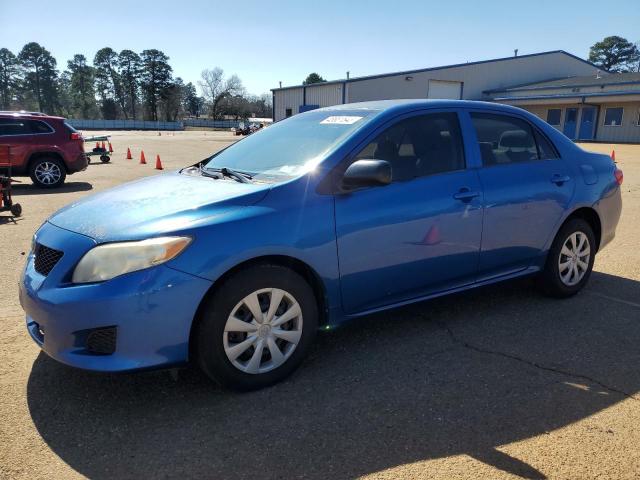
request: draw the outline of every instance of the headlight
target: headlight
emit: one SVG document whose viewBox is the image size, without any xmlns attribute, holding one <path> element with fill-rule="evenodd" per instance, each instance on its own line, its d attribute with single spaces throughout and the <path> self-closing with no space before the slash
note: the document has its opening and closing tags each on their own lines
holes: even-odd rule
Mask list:
<svg viewBox="0 0 640 480">
<path fill-rule="evenodd" d="M 95 247 L 85 254 L 75 268 L 72 279 L 73 283 L 85 283 L 105 281 L 120 275 L 154 266 L 170 260 L 175 257 L 185 249 L 191 241 L 191 237 L 160 237 L 139 241 L 111 243 Z"/>
</svg>

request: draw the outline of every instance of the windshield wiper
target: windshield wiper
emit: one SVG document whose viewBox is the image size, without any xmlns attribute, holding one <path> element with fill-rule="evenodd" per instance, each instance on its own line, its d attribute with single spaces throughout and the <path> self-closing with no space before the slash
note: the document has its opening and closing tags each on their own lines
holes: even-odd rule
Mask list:
<svg viewBox="0 0 640 480">
<path fill-rule="evenodd" d="M 250 180 L 253 178 L 250 174 L 244 172 L 240 172 L 226 167 L 220 168 L 203 168 L 203 172 L 206 170 L 211 170 L 215 172 L 219 172 L 223 175 L 236 180 L 242 183 L 254 183 Z"/>
</svg>

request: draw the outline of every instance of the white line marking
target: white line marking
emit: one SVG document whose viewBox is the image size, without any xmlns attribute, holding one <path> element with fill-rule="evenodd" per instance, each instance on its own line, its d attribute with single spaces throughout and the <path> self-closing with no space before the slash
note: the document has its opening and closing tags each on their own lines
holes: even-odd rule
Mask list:
<svg viewBox="0 0 640 480">
<path fill-rule="evenodd" d="M 613 301 L 631 306 L 638 308 L 640 308 L 640 303 L 637 303 L 622 299 L 596 292 L 588 292 L 593 295 L 597 296 Z"/>
</svg>

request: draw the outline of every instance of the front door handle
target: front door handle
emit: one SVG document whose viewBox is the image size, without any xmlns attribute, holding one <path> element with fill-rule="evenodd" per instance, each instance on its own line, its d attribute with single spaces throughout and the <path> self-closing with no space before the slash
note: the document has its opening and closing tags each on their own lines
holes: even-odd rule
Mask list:
<svg viewBox="0 0 640 480">
<path fill-rule="evenodd" d="M 558 174 L 554 174 L 553 176 L 552 174 L 551 182 L 557 184 L 557 185 L 561 185 L 569 181 L 570 181 L 570 177 L 566 175 Z"/>
<path fill-rule="evenodd" d="M 460 200 L 464 202 L 468 202 L 472 200 L 474 198 L 479 196 L 480 192 L 476 191 L 472 191 L 468 188 L 464 188 L 460 189 L 460 191 L 453 195 L 453 199 Z"/>
</svg>

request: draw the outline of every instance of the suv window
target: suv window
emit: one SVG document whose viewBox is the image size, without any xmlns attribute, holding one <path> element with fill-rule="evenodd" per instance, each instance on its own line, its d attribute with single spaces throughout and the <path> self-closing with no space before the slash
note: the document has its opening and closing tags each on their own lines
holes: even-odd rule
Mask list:
<svg viewBox="0 0 640 480">
<path fill-rule="evenodd" d="M 545 137 L 527 122 L 518 118 L 496 114 L 472 113 L 471 117 L 478 139 L 483 165 L 488 166 L 513 163 L 525 162 L 534 160 L 558 158 L 556 151 Z"/>
<path fill-rule="evenodd" d="M 27 123 L 30 129 L 30 133 L 41 134 L 52 133 L 53 129 L 47 124 L 45 122 L 33 120 L 28 120 Z"/>
<path fill-rule="evenodd" d="M 11 135 L 21 135 L 30 134 L 31 132 L 26 120 L 20 119 L 14 119 L 0 118 L 0 136 Z"/>
<path fill-rule="evenodd" d="M 434 113 L 412 117 L 401 121 L 390 127 L 379 135 L 359 152 L 354 161 L 362 159 L 376 159 L 388 161 L 392 167 L 393 182 L 404 181 L 424 176 L 464 169 L 465 163 L 462 138 L 457 113 Z"/>
</svg>

